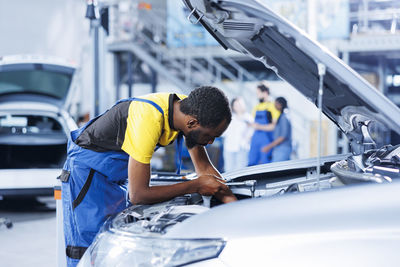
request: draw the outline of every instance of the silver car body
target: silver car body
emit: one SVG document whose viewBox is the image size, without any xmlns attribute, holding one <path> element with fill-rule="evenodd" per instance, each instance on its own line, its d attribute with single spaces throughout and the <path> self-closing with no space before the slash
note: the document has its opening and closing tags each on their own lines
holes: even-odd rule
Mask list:
<svg viewBox="0 0 400 267">
<path fill-rule="evenodd" d="M 319 84 L 323 83 L 322 111 L 347 135 L 352 147 L 352 154 L 323 157 L 319 160 L 320 176 L 317 175 L 317 159 L 295 160 L 256 166 L 224 174 L 233 193 L 239 198 L 238 202 L 222 205 L 215 201 L 194 194 L 181 197 L 160 204 L 132 206 L 108 221 L 80 262 L 80 266 L 314 266 L 397 266 L 400 259 L 396 252 L 400 247 L 400 181 L 400 146 L 386 146 L 376 149 L 369 135 L 369 124 L 375 122 L 400 133 L 400 110 L 384 96 L 364 80 L 354 71 L 287 21 L 258 2 L 250 0 L 182 0 L 191 11 L 190 20 L 201 24 L 226 48 L 232 49 L 261 61 L 302 93 L 313 103 L 317 104 Z M 152 185 L 181 182 L 181 177 L 168 177 L 164 175 L 152 175 Z"/>
<path fill-rule="evenodd" d="M 399 260 L 399 256 L 396 252 L 400 246 L 400 214 L 395 211 L 400 209 L 400 183 L 387 185 L 349 187 L 336 190 L 290 196 L 271 199 L 267 198 L 244 200 L 233 204 L 216 207 L 207 212 L 192 217 L 169 231 L 165 236 L 169 238 L 224 238 L 227 242 L 226 246 L 217 259 L 203 262 L 193 266 L 353 266 L 396 266 Z"/>
</svg>

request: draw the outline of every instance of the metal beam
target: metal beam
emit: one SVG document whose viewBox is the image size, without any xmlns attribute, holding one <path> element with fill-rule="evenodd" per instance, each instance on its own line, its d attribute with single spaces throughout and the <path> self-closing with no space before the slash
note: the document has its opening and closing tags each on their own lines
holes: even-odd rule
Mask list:
<svg viewBox="0 0 400 267">
<path fill-rule="evenodd" d="M 190 85 L 187 84 L 179 79 L 173 74 L 166 69 L 163 65 L 149 54 L 146 50 L 142 48 L 138 45 L 132 42 L 122 42 L 120 43 L 115 43 L 108 45 L 108 50 L 112 52 L 130 51 L 143 61 L 147 63 L 150 67 L 156 71 L 165 78 L 170 81 L 182 90 L 183 92 L 188 93 L 190 92 Z"/>
</svg>

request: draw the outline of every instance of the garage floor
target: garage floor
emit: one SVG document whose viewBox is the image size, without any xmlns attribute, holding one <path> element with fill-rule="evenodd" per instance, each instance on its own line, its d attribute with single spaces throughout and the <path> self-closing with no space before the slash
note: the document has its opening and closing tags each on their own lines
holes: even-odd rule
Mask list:
<svg viewBox="0 0 400 267">
<path fill-rule="evenodd" d="M 52 196 L 47 198 L 39 198 L 40 202 L 34 199 L 26 200 L 0 200 L 0 218 L 6 217 L 12 221 L 13 227 L 8 229 L 3 225 L 0 226 L 0 252 L 1 266 L 15 267 L 26 266 L 33 266 L 52 267 L 56 266 L 56 221 L 55 202 Z"/>
</svg>

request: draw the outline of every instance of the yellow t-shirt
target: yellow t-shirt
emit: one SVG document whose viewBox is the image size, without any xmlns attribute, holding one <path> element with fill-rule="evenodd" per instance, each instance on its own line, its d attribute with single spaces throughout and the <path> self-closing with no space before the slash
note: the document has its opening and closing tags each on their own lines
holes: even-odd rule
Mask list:
<svg viewBox="0 0 400 267">
<path fill-rule="evenodd" d="M 135 160 L 145 164 L 150 163 L 152 156 L 157 145 L 164 146 L 168 145 L 174 141 L 177 137 L 178 133 L 179 132 L 171 128 L 174 125 L 170 125 L 172 121 L 172 108 L 169 109 L 171 103 L 170 96 L 173 97 L 173 95 L 166 93 L 157 93 L 140 97 L 140 98 L 150 100 L 159 105 L 164 114 L 162 115 L 160 111 L 150 104 L 142 102 L 134 101 L 130 104 L 127 121 L 127 126 L 124 141 L 122 145 L 122 150 L 129 154 Z M 182 99 L 186 97 L 185 95 L 179 95 L 178 98 Z"/>
<path fill-rule="evenodd" d="M 178 131 L 173 129 L 173 103 L 175 99 L 183 99 L 187 97 L 186 95 L 165 93 L 155 93 L 137 97 L 137 99 L 149 100 L 156 104 L 156 107 L 151 103 L 134 100 L 128 100 L 120 102 L 92 122 L 81 134 L 75 141 L 79 146 L 99 152 L 110 151 L 124 151 L 137 161 L 145 164 L 149 164 L 156 146 L 165 146 L 173 142 L 178 137 Z"/>
<path fill-rule="evenodd" d="M 266 110 L 270 112 L 272 117 L 273 121 L 277 121 L 280 115 L 280 111 L 276 109 L 274 103 L 270 102 L 263 102 L 256 105 L 253 110 L 253 116 L 255 116 L 256 111 L 261 111 Z"/>
</svg>

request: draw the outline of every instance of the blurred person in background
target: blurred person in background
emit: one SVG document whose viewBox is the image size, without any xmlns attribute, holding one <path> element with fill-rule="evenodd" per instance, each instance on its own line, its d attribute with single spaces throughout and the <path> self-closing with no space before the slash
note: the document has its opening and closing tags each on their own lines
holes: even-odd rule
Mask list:
<svg viewBox="0 0 400 267">
<path fill-rule="evenodd" d="M 272 150 L 272 162 L 284 161 L 290 159 L 290 155 L 292 151 L 291 125 L 287 115 L 287 108 L 288 108 L 286 99 L 282 97 L 278 97 L 275 101 L 275 107 L 280 111 L 280 115 L 274 129 L 273 136 L 273 141 L 269 144 L 263 147 L 262 151 L 266 153 Z"/>
<path fill-rule="evenodd" d="M 249 125 L 255 130 L 251 140 L 248 162 L 248 166 L 267 163 L 271 162 L 271 151 L 265 152 L 261 149 L 273 141 L 273 134 L 272 132 L 275 126 L 276 122 L 280 115 L 280 111 L 275 108 L 274 103 L 270 102 L 269 99 L 270 90 L 265 84 L 261 84 L 257 86 L 257 95 L 259 102 L 254 108 L 253 112 L 254 116 L 254 122 Z"/>
<path fill-rule="evenodd" d="M 223 135 L 224 140 L 223 144 L 224 150 L 223 149 L 224 161 L 224 171 L 231 171 L 239 169 L 247 166 L 248 162 L 248 156 L 250 139 L 253 131 L 249 126 L 249 124 L 252 119 L 250 114 L 246 112 L 246 107 L 245 103 L 243 99 L 238 97 L 231 100 L 232 117 L 232 121 Z"/>
</svg>

